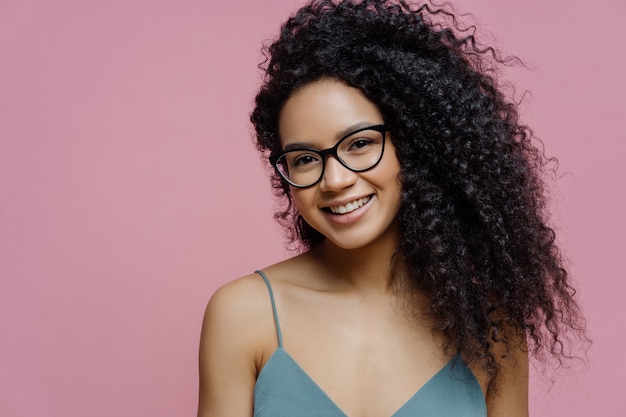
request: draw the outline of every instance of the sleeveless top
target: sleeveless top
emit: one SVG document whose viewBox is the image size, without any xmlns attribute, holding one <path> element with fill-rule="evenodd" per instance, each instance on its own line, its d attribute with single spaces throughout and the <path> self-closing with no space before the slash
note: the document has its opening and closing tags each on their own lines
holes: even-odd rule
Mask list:
<svg viewBox="0 0 626 417">
<path fill-rule="evenodd" d="M 283 348 L 282 337 L 272 288 L 268 279 L 262 271 L 256 271 L 266 283 L 271 301 L 278 339 L 278 347 L 259 373 L 254 390 L 254 417 L 348 417 Z M 391 417 L 487 417 L 486 403 L 480 386 L 473 373 L 457 354 L 437 373 L 429 380 L 399 409 Z"/>
</svg>

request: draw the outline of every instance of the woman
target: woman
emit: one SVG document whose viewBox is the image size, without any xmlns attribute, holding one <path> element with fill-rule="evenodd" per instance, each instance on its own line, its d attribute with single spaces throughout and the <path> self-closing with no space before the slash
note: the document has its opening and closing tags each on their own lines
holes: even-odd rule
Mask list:
<svg viewBox="0 0 626 417">
<path fill-rule="evenodd" d="M 284 24 L 279 38 L 270 46 L 265 78 L 251 118 L 257 133 L 257 145 L 274 167 L 273 186 L 287 204 L 277 216 L 301 251 L 299 255 L 225 285 L 212 296 L 205 315 L 200 352 L 200 416 L 353 416 L 528 416 L 528 353 L 564 356 L 562 340 L 566 329 L 580 330 L 577 306 L 551 230 L 547 225 L 541 173 L 546 161 L 531 143 L 532 132 L 518 121 L 517 108 L 498 88 L 494 69 L 505 61 L 492 49 L 479 46 L 470 31 L 460 31 L 452 13 L 426 6 L 415 7 L 400 1 L 312 1 Z"/>
</svg>

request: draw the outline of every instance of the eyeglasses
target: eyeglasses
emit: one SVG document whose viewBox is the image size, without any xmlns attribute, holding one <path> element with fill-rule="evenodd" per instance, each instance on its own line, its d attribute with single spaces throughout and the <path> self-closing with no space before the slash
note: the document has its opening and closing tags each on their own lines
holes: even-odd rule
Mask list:
<svg viewBox="0 0 626 417">
<path fill-rule="evenodd" d="M 270 157 L 270 162 L 283 179 L 292 186 L 299 188 L 311 187 L 319 182 L 323 176 L 327 157 L 332 156 L 346 168 L 354 172 L 363 172 L 374 168 L 381 160 L 384 152 L 385 136 L 388 130 L 384 124 L 361 128 L 350 133 L 342 138 L 331 148 L 323 150 L 318 150 L 305 147 L 290 149 Z"/>
</svg>

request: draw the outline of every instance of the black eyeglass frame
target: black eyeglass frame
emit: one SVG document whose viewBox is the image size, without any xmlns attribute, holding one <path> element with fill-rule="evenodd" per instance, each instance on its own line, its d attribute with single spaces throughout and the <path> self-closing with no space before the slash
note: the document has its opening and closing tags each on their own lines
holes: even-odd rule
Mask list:
<svg viewBox="0 0 626 417">
<path fill-rule="evenodd" d="M 281 178 L 289 184 L 294 187 L 303 189 L 311 187 L 320 182 L 324 175 L 326 164 L 326 160 L 328 156 L 332 156 L 343 166 L 353 172 L 365 172 L 374 168 L 380 163 L 384 154 L 385 147 L 386 133 L 390 130 L 383 124 L 379 124 L 360 128 L 349 133 L 342 137 L 333 147 L 321 150 L 304 147 L 290 149 L 271 156 L 270 155 L 269 161 Z M 382 136 L 382 146 L 380 155 L 377 161 L 369 167 L 364 169 L 355 169 L 347 165 L 347 163 L 341 159 L 337 152 L 342 142 L 355 134 L 366 130 L 373 130 L 379 132 Z M 277 163 L 282 156 L 293 151 L 308 151 L 319 155 L 322 161 L 322 169 L 319 178 L 314 182 L 308 185 L 298 185 L 289 180 L 278 167 Z"/>
</svg>

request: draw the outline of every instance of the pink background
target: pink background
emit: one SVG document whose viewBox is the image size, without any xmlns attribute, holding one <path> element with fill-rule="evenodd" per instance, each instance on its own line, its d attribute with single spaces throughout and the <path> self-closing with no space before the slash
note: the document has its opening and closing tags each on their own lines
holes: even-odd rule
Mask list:
<svg viewBox="0 0 626 417">
<path fill-rule="evenodd" d="M 275 35 L 278 25 L 301 1 L 168 1 L 0 0 L 0 416 L 179 416 L 195 414 L 197 393 L 197 351 L 202 312 L 211 293 L 222 283 L 287 256 L 272 218 L 273 202 L 265 175 L 252 144 L 248 115 L 259 80 L 260 44 Z M 482 28 L 494 34 L 500 47 L 523 58 L 534 71 L 510 71 L 520 90 L 533 92 L 522 105 L 524 117 L 545 143 L 548 154 L 559 156 L 561 177 L 555 184 L 555 223 L 584 307 L 594 344 L 589 353 L 589 367 L 579 366 L 559 377 L 553 388 L 536 372 L 532 381 L 531 406 L 533 416 L 626 415 L 622 380 L 626 374 L 626 310 L 624 190 L 625 171 L 626 51 L 626 6 L 622 0 L 577 1 L 567 0 L 540 1 L 464 0 L 461 10 L 473 12 Z"/>
</svg>

